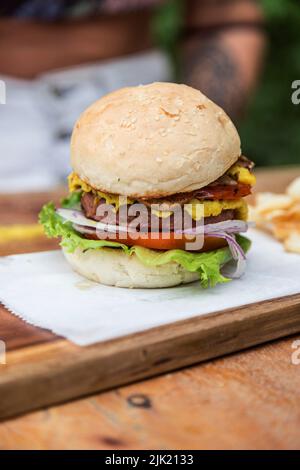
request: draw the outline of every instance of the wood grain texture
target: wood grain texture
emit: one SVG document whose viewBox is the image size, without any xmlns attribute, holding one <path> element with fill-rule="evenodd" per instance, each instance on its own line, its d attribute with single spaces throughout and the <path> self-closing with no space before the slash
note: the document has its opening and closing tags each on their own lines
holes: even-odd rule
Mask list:
<svg viewBox="0 0 300 470">
<path fill-rule="evenodd" d="M 269 168 L 258 168 L 255 172 L 257 176 L 257 183 L 255 187 L 254 193 L 261 192 L 271 192 L 280 193 L 285 191 L 289 183 L 295 178 L 300 176 L 300 167 L 298 166 L 288 165 L 290 166 L 275 167 L 271 169 Z"/>
<path fill-rule="evenodd" d="M 182 370 L 91 397 L 46 409 L 0 423 L 0 449 L 207 449 L 300 449 L 300 409 L 299 405 L 300 367 L 291 363 L 292 344 L 299 336 L 271 343 Z"/>
<path fill-rule="evenodd" d="M 283 340 L 194 367 L 109 392 L 90 398 L 40 411 L 0 424 L 0 449 L 50 449 L 61 448 L 111 449 L 158 448 L 166 449 L 203 448 L 209 449 L 230 448 L 260 448 L 285 449 L 300 448 L 300 422 L 298 397 L 300 368 L 291 364 L 292 339 Z M 45 344 L 43 340 L 38 345 L 9 353 L 22 377 L 22 362 L 29 358 L 33 365 L 39 354 L 47 350 L 48 365 L 54 367 L 52 360 L 59 350 L 61 359 L 64 355 L 65 341 L 58 341 Z M 258 170 L 258 189 L 281 192 L 292 179 L 300 174 L 299 167 L 274 170 Z M 295 326 L 298 299 L 293 299 L 287 310 L 289 318 L 285 334 Z M 217 350 L 225 342 L 231 343 L 242 338 L 229 337 L 230 331 L 225 327 L 225 339 L 220 336 L 217 341 Z M 32 222 L 34 217 L 31 209 L 23 219 L 23 208 L 18 219 L 13 222 Z M 155 364 L 158 373 L 163 372 L 173 357 L 166 356 L 167 362 Z M 265 341 L 279 324 L 275 321 L 275 326 L 269 325 L 272 331 L 261 327 Z M 197 352 L 205 357 L 205 348 L 213 349 L 214 343 L 212 339 L 210 343 L 200 347 Z M 155 341 L 148 346 L 153 359 L 158 357 Z M 137 358 L 142 367 L 148 362 L 143 351 Z M 132 381 L 142 377 L 143 370 L 136 369 Z M 38 341 L 40 330 L 33 327 L 32 338 Z M 7 207 L 0 204 L 0 224 Z M 187 344 L 180 346 L 177 354 L 190 344 L 186 337 Z M 99 378 L 97 368 L 93 387 Z M 123 355 L 120 360 L 120 369 L 115 372 L 122 370 Z M 30 386 L 23 377 L 22 385 Z M 20 337 L 13 347 L 25 339 Z M 33 211 L 38 212 L 39 208 L 37 203 Z M 139 344 L 135 338 L 133 349 Z M 37 245 L 33 242 L 29 252 Z M 277 317 L 283 316 L 287 316 L 285 311 Z M 36 390 L 36 396 L 43 392 Z M 44 195 L 45 201 L 50 199 Z M 8 215 L 5 222 L 9 223 Z"/>
<path fill-rule="evenodd" d="M 0 225 L 6 226 L 16 224 L 33 224 L 38 222 L 38 215 L 41 209 L 42 205 L 52 200 L 57 204 L 67 191 L 65 187 L 59 187 L 55 191 L 40 193 L 0 195 Z M 5 340 L 7 350 L 15 349 L 44 342 L 53 341 L 58 338 L 48 331 L 27 324 L 17 317 L 12 315 L 0 304 L 0 339 Z M 45 251 L 58 248 L 59 244 L 57 240 L 48 238 L 45 236 L 39 236 L 31 239 L 21 240 L 12 240 L 8 243 L 0 240 L 0 256 L 22 253 L 40 251 Z"/>
<path fill-rule="evenodd" d="M 43 204 L 52 201 L 56 204 L 58 204 L 60 200 L 67 192 L 67 188 L 63 187 L 59 187 L 50 192 L 36 193 L 1 194 L 0 195 L 0 225 L 8 225 L 18 223 L 20 224 L 25 223 L 33 223 L 37 222 L 39 213 Z"/>
<path fill-rule="evenodd" d="M 59 337 L 46 330 L 38 328 L 26 323 L 19 318 L 13 315 L 9 312 L 0 304 L 0 339 L 5 340 L 6 348 L 7 351 L 19 349 L 31 345 L 57 340 Z"/>
<path fill-rule="evenodd" d="M 43 205 L 52 200 L 55 204 L 59 204 L 60 199 L 66 194 L 67 190 L 63 187 L 59 187 L 55 191 L 51 192 L 23 194 L 18 194 L 0 195 L 0 225 L 6 226 L 16 224 L 33 224 L 38 222 L 38 215 Z M 54 239 L 49 239 L 45 236 L 40 236 L 30 239 L 20 240 L 0 241 L 0 256 L 22 253 L 40 251 L 44 251 L 58 248 L 58 241 Z"/>
<path fill-rule="evenodd" d="M 5 418 L 47 405 L 57 403 L 152 376 L 226 354 L 273 339 L 292 334 L 300 331 L 300 295 L 262 302 L 178 322 L 139 333 L 83 348 L 77 347 L 64 340 L 60 342 L 40 345 L 10 352 L 7 356 L 7 365 L 3 368 L 0 377 L 0 419 Z"/>
</svg>

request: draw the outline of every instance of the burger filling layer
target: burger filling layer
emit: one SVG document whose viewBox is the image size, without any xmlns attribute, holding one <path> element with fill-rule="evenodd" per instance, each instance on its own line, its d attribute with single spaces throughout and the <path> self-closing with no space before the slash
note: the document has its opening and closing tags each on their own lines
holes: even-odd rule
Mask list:
<svg viewBox="0 0 300 470">
<path fill-rule="evenodd" d="M 251 188 L 255 181 L 255 177 L 251 172 L 254 163 L 242 156 L 222 177 L 205 187 L 191 192 L 175 194 L 164 198 L 140 198 L 132 199 L 100 191 L 94 188 L 74 173 L 70 174 L 69 181 L 70 192 L 81 191 L 81 206 L 86 217 L 96 221 L 104 221 L 118 225 L 127 225 L 136 217 L 126 214 L 126 219 L 122 214 L 126 213 L 120 209 L 128 208 L 134 204 L 142 204 L 146 209 L 140 219 L 140 231 L 146 231 L 155 218 L 161 219 L 158 225 L 161 231 L 163 220 L 168 219 L 170 228 L 174 230 L 174 216 L 178 210 L 184 211 L 185 221 L 189 216 L 191 227 L 195 226 L 196 222 L 204 217 L 204 224 L 211 224 L 235 219 L 246 220 L 248 215 L 247 204 L 242 198 L 251 193 Z"/>
<path fill-rule="evenodd" d="M 156 267 L 172 262 L 180 265 L 186 270 L 198 273 L 202 287 L 214 286 L 218 283 L 226 282 L 233 277 L 240 277 L 245 269 L 245 254 L 250 246 L 250 241 L 240 234 L 247 231 L 247 205 L 243 198 L 251 193 L 251 187 L 255 182 L 255 178 L 251 171 L 253 164 L 242 156 L 222 177 L 205 187 L 192 192 L 180 193 L 158 199 L 140 198 L 131 199 L 100 191 L 93 187 L 74 173 L 69 176 L 70 194 L 62 203 L 62 208 L 56 209 L 53 203 L 46 204 L 40 214 L 40 221 L 44 226 L 46 234 L 51 237 L 60 237 L 62 246 L 69 252 L 105 249 L 114 249 L 121 250 L 129 256 L 136 256 L 144 265 Z M 132 211 L 136 210 L 135 204 L 141 205 L 143 209 L 138 226 Z M 234 271 L 227 274 L 224 270 L 228 262 L 233 262 L 235 267 Z M 185 221 L 183 227 L 177 226 L 180 219 Z M 204 244 L 198 246 L 199 237 Z M 130 230 L 134 224 L 135 234 Z M 190 248 L 191 242 L 197 245 Z"/>
</svg>

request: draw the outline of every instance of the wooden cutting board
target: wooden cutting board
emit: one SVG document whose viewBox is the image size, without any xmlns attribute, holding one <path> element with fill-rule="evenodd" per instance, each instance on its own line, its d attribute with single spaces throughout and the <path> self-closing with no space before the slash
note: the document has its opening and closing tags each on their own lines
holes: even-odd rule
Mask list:
<svg viewBox="0 0 300 470">
<path fill-rule="evenodd" d="M 5 342 L 7 350 L 6 365 L 0 365 L 0 419 L 9 417 L 48 405 L 61 402 L 149 377 L 223 355 L 300 331 L 300 293 L 296 295 L 258 303 L 248 306 L 226 310 L 182 321 L 152 329 L 144 332 L 82 348 L 75 345 L 45 330 L 33 327 L 25 323 L 0 306 L 0 340 Z M 13 221 L 30 223 L 35 221 L 36 215 L 42 203 L 50 199 L 57 199 L 62 193 L 58 192 L 54 194 L 25 195 L 0 197 L 0 219 L 2 224 L 11 222 L 10 213 L 14 213 Z M 56 242 L 40 237 L 35 239 L 0 244 L 0 254 L 8 254 L 20 252 L 57 248 Z M 296 174 L 293 170 L 289 179 Z"/>
<path fill-rule="evenodd" d="M 0 335 L 7 345 L 6 365 L 0 365 L 0 419 L 5 418 L 44 406 L 61 402 L 156 375 L 239 350 L 300 331 L 300 294 L 292 296 L 219 312 L 174 323 L 122 338 L 82 348 L 75 345 L 46 331 L 29 326 L 10 314 L 2 307 L 0 311 Z"/>
</svg>

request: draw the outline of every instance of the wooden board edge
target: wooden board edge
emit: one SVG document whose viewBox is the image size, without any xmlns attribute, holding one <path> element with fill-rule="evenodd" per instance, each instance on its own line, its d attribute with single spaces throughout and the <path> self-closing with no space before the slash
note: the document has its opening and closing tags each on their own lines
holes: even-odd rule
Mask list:
<svg viewBox="0 0 300 470">
<path fill-rule="evenodd" d="M 293 296 L 275 299 L 211 314 L 192 318 L 113 340 L 83 348 L 77 347 L 65 340 L 17 351 L 8 354 L 8 363 L 5 367 L 6 373 L 0 375 L 0 419 L 5 419 L 29 411 L 106 390 L 224 355 L 285 336 L 300 332 L 300 293 Z M 43 362 L 37 359 L 43 355 Z"/>
</svg>

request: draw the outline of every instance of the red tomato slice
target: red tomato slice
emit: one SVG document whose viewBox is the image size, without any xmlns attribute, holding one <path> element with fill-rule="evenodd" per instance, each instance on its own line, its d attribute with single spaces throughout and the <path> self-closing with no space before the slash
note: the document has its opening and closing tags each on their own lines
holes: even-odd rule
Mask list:
<svg viewBox="0 0 300 470">
<path fill-rule="evenodd" d="M 183 235 L 176 239 L 174 233 L 168 233 L 167 238 L 163 238 L 163 234 L 161 233 L 155 234 L 157 238 L 152 238 L 153 234 L 147 233 L 140 234 L 138 238 L 129 236 L 130 234 L 123 235 L 107 233 L 103 236 L 104 239 L 112 241 L 117 241 L 128 246 L 133 246 L 135 245 L 157 250 L 162 250 L 164 251 L 174 249 L 179 249 L 186 250 L 186 243 L 192 243 L 195 239 L 187 238 Z M 227 246 L 227 242 L 223 239 L 212 237 L 205 237 L 203 247 L 199 250 L 195 250 L 198 252 L 203 252 L 215 250 Z M 101 239 L 101 233 L 97 234 L 85 234 L 85 238 L 97 240 Z"/>
<path fill-rule="evenodd" d="M 208 186 L 205 190 L 211 199 L 218 200 L 229 200 L 238 199 L 246 196 L 251 194 L 251 185 L 243 184 L 239 183 L 233 186 L 228 185 L 224 185 Z"/>
</svg>

